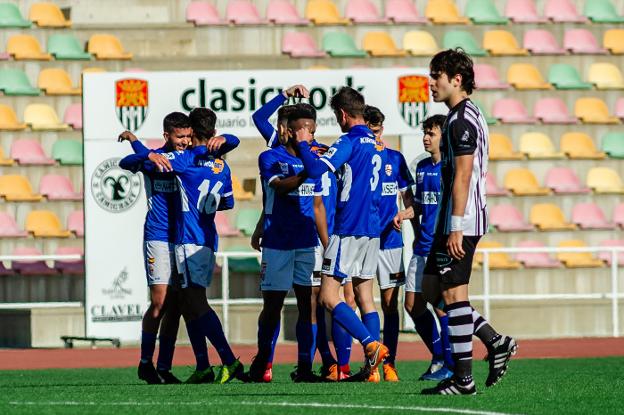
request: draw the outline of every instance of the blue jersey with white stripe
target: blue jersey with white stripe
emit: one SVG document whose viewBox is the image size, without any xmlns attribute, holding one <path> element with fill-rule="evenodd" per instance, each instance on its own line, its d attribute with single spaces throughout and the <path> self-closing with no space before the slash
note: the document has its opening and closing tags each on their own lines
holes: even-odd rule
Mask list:
<svg viewBox="0 0 624 415">
<path fill-rule="evenodd" d="M 404 245 L 401 232 L 394 229 L 393 223 L 393 219 L 398 212 L 398 208 L 397 199 L 399 192 L 405 192 L 413 183 L 412 177 L 404 157 L 399 151 L 386 148 L 387 160 L 381 175 L 382 177 L 382 196 L 380 202 L 380 214 L 382 229 L 380 240 L 380 249 L 391 249 L 400 248 Z"/>
<path fill-rule="evenodd" d="M 441 161 L 435 165 L 432 158 L 422 159 L 417 165 L 416 172 L 416 190 L 414 196 L 414 204 L 420 206 L 421 216 L 419 232 L 415 237 L 416 241 L 414 245 L 414 254 L 421 256 L 428 256 L 431 248 L 435 233 L 437 216 L 441 193 Z"/>
</svg>

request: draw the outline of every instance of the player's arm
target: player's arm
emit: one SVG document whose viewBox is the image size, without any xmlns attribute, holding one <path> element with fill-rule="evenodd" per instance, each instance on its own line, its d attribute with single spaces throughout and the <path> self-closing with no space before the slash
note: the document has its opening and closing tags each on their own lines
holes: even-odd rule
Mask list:
<svg viewBox="0 0 624 415">
<path fill-rule="evenodd" d="M 276 177 L 270 181 L 269 186 L 273 188 L 279 195 L 287 194 L 296 189 L 307 179 L 307 175 L 305 171 L 303 171 L 298 174 L 294 176 L 283 178 Z"/>
<path fill-rule="evenodd" d="M 399 153 L 400 158 L 399 163 L 399 169 L 397 179 L 397 183 L 400 194 L 405 208 L 409 208 L 412 204 L 414 197 L 412 190 L 412 186 L 414 185 L 414 181 L 412 176 L 409 170 L 409 168 L 403 155 Z"/>
<path fill-rule="evenodd" d="M 260 174 L 261 178 L 278 194 L 286 194 L 298 188 L 307 178 L 305 171 L 301 172 L 297 175 L 289 177 L 283 177 L 285 176 L 280 167 L 279 160 L 276 159 L 272 150 L 268 150 L 262 153 L 261 153 L 258 159 Z"/>
<path fill-rule="evenodd" d="M 125 157 L 119 162 L 119 166 L 123 169 L 131 171 L 135 173 L 141 170 L 146 157 L 150 150 L 141 143 L 135 135 L 128 131 L 124 131 L 118 138 L 118 142 L 128 141 L 129 142 L 134 153 Z"/>
<path fill-rule="evenodd" d="M 237 148 L 240 143 L 239 138 L 233 135 L 229 134 L 223 134 L 219 136 L 213 137 L 207 142 L 205 146 L 200 146 L 207 148 L 207 151 L 216 157 L 221 157 L 227 153 Z"/>
<path fill-rule="evenodd" d="M 233 190 L 231 177 L 231 173 L 229 167 L 225 163 L 224 170 L 224 174 L 225 178 L 224 182 L 223 191 L 217 210 L 220 211 L 233 209 L 235 202 L 233 194 Z"/>
<path fill-rule="evenodd" d="M 322 196 L 318 195 L 314 195 L 314 207 L 315 221 L 317 232 L 323 248 L 326 248 L 329 242 L 329 239 L 327 223 L 326 210 L 324 205 Z"/>
<path fill-rule="evenodd" d="M 263 211 L 261 215 L 259 218 L 253 233 L 251 237 L 251 241 L 250 242 L 253 249 L 259 251 L 261 250 L 261 245 L 260 247 L 261 240 L 263 236 L 264 220 L 264 213 Z"/>
<path fill-rule="evenodd" d="M 303 162 L 304 168 L 309 177 L 316 179 L 321 177 L 324 173 L 329 172 L 333 173 L 348 161 L 352 150 L 350 143 L 346 140 L 337 140 L 322 157 L 316 157 L 310 150 L 309 143 L 313 137 L 307 128 L 303 128 L 295 132 L 296 139 L 298 143 L 299 156 Z"/>
</svg>

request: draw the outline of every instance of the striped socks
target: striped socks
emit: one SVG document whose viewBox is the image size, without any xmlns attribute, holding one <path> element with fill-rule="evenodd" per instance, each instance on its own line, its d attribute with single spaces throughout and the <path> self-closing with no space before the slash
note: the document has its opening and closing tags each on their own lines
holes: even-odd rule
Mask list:
<svg viewBox="0 0 624 415">
<path fill-rule="evenodd" d="M 451 346 L 453 359 L 455 362 L 455 375 L 458 382 L 461 386 L 468 387 L 473 384 L 472 369 L 472 355 L 473 349 L 472 340 L 472 336 L 474 332 L 473 311 L 469 301 L 461 301 L 446 306 L 445 311 L 448 316 L 448 320 L 449 338 Z"/>
<path fill-rule="evenodd" d="M 474 324 L 474 333 L 487 347 L 488 351 L 492 350 L 497 342 L 501 337 L 487 321 L 472 307 L 472 313 Z"/>
</svg>

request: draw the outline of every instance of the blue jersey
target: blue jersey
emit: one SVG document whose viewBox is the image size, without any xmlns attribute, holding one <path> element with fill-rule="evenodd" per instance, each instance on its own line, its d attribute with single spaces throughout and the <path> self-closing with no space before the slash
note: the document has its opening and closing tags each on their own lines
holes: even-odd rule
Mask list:
<svg viewBox="0 0 624 415">
<path fill-rule="evenodd" d="M 278 133 L 269 120 L 272 115 L 279 109 L 279 107 L 285 103 L 287 99 L 281 92 L 251 115 L 255 125 L 258 130 L 267 143 L 267 147 L 274 148 L 278 147 L 282 144 L 279 141 Z"/>
<path fill-rule="evenodd" d="M 416 189 L 414 197 L 414 204 L 420 206 L 421 216 L 419 232 L 416 236 L 416 241 L 414 245 L 414 255 L 425 256 L 429 255 L 435 232 L 438 209 L 441 193 L 441 169 L 442 163 L 433 164 L 433 158 L 428 158 L 418 162 L 416 170 Z"/>
<path fill-rule="evenodd" d="M 318 239 L 315 221 L 313 199 L 318 180 L 308 178 L 296 189 L 287 194 L 278 194 L 269 184 L 277 178 L 283 179 L 297 175 L 303 170 L 303 165 L 300 159 L 290 154 L 283 145 L 261 153 L 259 157 L 259 166 L 263 192 L 264 216 L 264 229 L 262 241 L 262 247 L 280 250 L 288 250 L 314 247 L 318 245 Z"/>
<path fill-rule="evenodd" d="M 380 237 L 381 228 L 379 213 L 379 205 L 381 197 L 381 176 L 386 157 L 386 153 L 383 143 L 376 140 L 371 130 L 363 125 L 356 125 L 350 129 L 348 133 L 340 137 L 320 159 L 328 166 L 331 171 L 336 173 L 338 178 L 338 196 L 335 219 L 334 234 L 341 236 L 364 236 L 374 238 Z"/>
<path fill-rule="evenodd" d="M 393 224 L 393 219 L 398 212 L 397 195 L 401 192 L 405 192 L 409 187 L 413 185 L 413 179 L 410 172 L 404 157 L 400 152 L 392 149 L 386 149 L 387 155 L 386 163 L 382 172 L 382 195 L 380 203 L 380 215 L 382 230 L 380 238 L 380 249 L 393 249 L 403 247 L 403 241 L 401 232 L 394 229 Z"/>
</svg>

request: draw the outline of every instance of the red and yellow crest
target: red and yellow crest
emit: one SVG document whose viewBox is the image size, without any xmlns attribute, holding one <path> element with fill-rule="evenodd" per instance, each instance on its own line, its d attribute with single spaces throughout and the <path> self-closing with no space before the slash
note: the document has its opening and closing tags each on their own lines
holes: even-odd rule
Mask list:
<svg viewBox="0 0 624 415">
<path fill-rule="evenodd" d="M 116 82 L 115 86 L 116 90 L 115 99 L 115 104 L 117 115 L 119 120 L 126 129 L 134 132 L 142 125 L 146 117 L 149 103 L 148 84 L 147 80 L 135 79 L 123 79 Z"/>
<path fill-rule="evenodd" d="M 420 123 L 427 116 L 427 105 L 429 101 L 429 80 L 427 76 L 417 75 L 406 75 L 398 78 L 398 103 L 402 118 L 413 128 L 417 128 Z"/>
<path fill-rule="evenodd" d="M 212 169 L 213 173 L 218 174 L 222 172 L 224 168 L 224 161 L 221 159 L 216 158 L 215 160 L 214 158 L 212 165 Z"/>
</svg>

